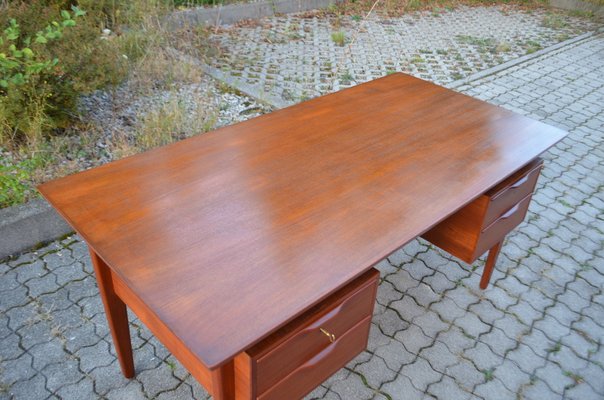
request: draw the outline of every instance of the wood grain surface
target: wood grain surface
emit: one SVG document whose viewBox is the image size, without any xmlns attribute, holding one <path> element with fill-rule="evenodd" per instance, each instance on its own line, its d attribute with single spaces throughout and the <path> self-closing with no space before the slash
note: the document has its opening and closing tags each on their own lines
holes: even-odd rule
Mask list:
<svg viewBox="0 0 604 400">
<path fill-rule="evenodd" d="M 360 274 L 539 155 L 565 135 L 563 131 L 404 74 L 396 74 L 122 160 L 44 184 L 39 189 L 75 229 L 136 294 L 208 368 L 213 369 L 225 363 Z"/>
</svg>

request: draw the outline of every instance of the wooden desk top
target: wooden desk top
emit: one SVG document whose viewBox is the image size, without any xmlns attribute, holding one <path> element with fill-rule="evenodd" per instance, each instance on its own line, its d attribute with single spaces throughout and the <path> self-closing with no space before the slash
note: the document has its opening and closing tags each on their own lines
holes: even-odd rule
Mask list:
<svg viewBox="0 0 604 400">
<path fill-rule="evenodd" d="M 566 135 L 563 131 L 404 74 L 396 74 L 177 143 L 44 184 L 39 190 L 108 264 L 167 326 L 212 370 L 272 332 L 536 157 Z"/>
</svg>

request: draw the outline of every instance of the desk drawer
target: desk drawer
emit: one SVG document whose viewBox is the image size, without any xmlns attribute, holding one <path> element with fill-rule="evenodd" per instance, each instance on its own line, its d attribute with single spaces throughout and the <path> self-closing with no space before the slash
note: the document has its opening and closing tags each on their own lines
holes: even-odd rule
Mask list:
<svg viewBox="0 0 604 400">
<path fill-rule="evenodd" d="M 259 400 L 268 400 L 299 399 L 312 390 L 366 348 L 367 344 L 371 320 L 371 316 L 368 316 L 341 337 L 326 347 L 309 360 L 300 366 L 275 385 L 259 396 Z"/>
<path fill-rule="evenodd" d="M 540 172 L 543 163 L 542 159 L 537 158 L 521 169 L 511 175 L 502 182 L 492 188 L 423 234 L 422 237 L 437 246 L 468 263 L 472 263 L 498 242 L 502 241 L 505 236 L 509 232 L 523 220 Z"/>
<path fill-rule="evenodd" d="M 484 229 L 481 232 L 476 248 L 476 254 L 481 255 L 492 247 L 523 221 L 529 206 L 532 195 L 531 193 L 519 202 L 503 213 L 494 221 Z"/>
<path fill-rule="evenodd" d="M 281 389 L 275 389 L 279 384 L 281 388 L 294 385 L 302 396 L 308 392 L 364 349 L 368 336 L 368 332 L 363 333 L 364 339 L 358 337 L 362 331 L 358 326 L 364 321 L 371 321 L 380 272 L 372 269 L 289 324 L 236 358 L 235 363 L 241 377 L 245 377 L 236 383 L 239 399 L 276 398 L 266 393 L 281 393 Z M 313 380 L 298 378 L 302 376 L 311 376 L 320 379 L 317 383 Z M 293 399 L 297 396 L 290 395 L 282 398 Z M 284 378 L 296 383 L 283 383 Z"/>
<path fill-rule="evenodd" d="M 484 196 L 488 197 L 489 203 L 484 219 L 483 228 L 487 227 L 505 212 L 518 203 L 528 195 L 533 193 L 538 178 L 543 164 L 542 159 L 537 159 L 493 188 L 486 192 Z"/>
</svg>

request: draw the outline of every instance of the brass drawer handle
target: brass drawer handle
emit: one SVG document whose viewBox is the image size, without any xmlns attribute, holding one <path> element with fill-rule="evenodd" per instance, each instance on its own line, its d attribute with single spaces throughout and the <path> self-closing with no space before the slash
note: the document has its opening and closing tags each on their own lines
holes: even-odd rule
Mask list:
<svg viewBox="0 0 604 400">
<path fill-rule="evenodd" d="M 329 332 L 323 328 L 320 328 L 320 331 L 328 337 L 330 342 L 332 343 L 336 340 L 336 336 L 333 334 Z"/>
</svg>

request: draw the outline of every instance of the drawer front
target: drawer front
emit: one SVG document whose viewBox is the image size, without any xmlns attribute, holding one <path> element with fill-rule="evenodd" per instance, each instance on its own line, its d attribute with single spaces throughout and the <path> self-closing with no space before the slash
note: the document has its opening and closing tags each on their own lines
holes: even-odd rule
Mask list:
<svg viewBox="0 0 604 400">
<path fill-rule="evenodd" d="M 288 374 L 321 352 L 362 320 L 372 316 L 379 275 L 376 271 L 370 281 L 360 287 L 343 300 L 338 302 L 324 312 L 316 319 L 312 320 L 306 325 L 302 327 L 292 336 L 264 355 L 258 358 L 256 367 L 257 379 L 257 393 L 261 393 L 276 383 Z"/>
<path fill-rule="evenodd" d="M 526 167 L 489 191 L 485 195 L 489 197 L 489 203 L 482 227 L 483 229 L 491 224 L 496 220 L 504 213 L 518 203 L 528 195 L 533 193 L 543 163 L 540 158 L 531 163 Z"/>
<path fill-rule="evenodd" d="M 345 334 L 326 347 L 258 397 L 259 400 L 268 400 L 299 399 L 311 391 L 338 370 L 344 366 L 357 355 L 365 349 L 367 345 L 371 319 L 370 315 L 356 325 Z"/>
<path fill-rule="evenodd" d="M 504 237 L 524 220 L 532 196 L 530 194 L 523 199 L 498 217 L 498 218 L 482 231 L 477 246 L 477 256 L 481 255 L 503 239 Z"/>
</svg>

